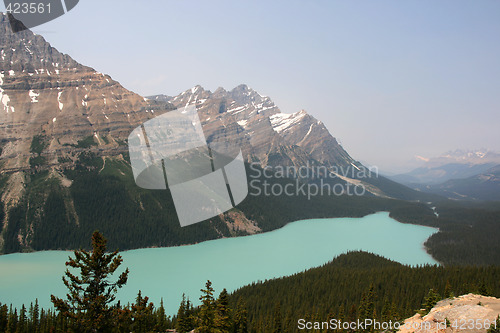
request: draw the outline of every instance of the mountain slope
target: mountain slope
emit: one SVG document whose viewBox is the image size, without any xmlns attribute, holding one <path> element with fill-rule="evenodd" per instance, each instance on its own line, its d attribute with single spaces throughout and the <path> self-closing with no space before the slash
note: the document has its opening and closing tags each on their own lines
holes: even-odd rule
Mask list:
<svg viewBox="0 0 500 333">
<path fill-rule="evenodd" d="M 60 170 L 73 166 L 84 147 L 100 155 L 115 155 L 126 150 L 123 143 L 131 128 L 138 125 L 152 116 L 146 109 L 147 104 L 144 98 L 127 90 L 108 76 L 97 72 L 91 68 L 78 63 L 69 56 L 61 53 L 47 43 L 44 38 L 27 30 L 13 34 L 6 15 L 0 13 L 0 169 L 4 175 L 4 187 L 1 198 L 7 209 L 17 203 L 23 195 L 29 181 L 27 175 L 36 170 Z"/>
<path fill-rule="evenodd" d="M 28 30 L 12 34 L 7 16 L 2 14 L 0 18 L 0 92 L 1 96 L 0 115 L 0 134 L 3 144 L 3 158 L 10 158 L 5 168 L 22 168 L 28 166 L 26 153 L 29 149 L 34 134 L 43 134 L 52 138 L 46 151 L 53 158 L 69 144 L 77 144 L 78 140 L 84 137 L 95 135 L 97 141 L 101 141 L 107 136 L 124 139 L 129 133 L 130 128 L 139 124 L 150 117 L 145 108 L 147 104 L 142 97 L 127 90 L 108 76 L 76 62 L 70 56 L 60 53 L 41 37 Z"/>
</svg>

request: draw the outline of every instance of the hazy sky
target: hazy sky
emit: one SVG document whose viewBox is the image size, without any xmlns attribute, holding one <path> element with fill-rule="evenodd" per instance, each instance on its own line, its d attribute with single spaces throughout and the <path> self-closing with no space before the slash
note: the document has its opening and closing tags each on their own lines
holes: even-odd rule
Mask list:
<svg viewBox="0 0 500 333">
<path fill-rule="evenodd" d="M 402 169 L 415 155 L 434 156 L 449 150 L 483 148 L 500 150 L 500 0 L 424 0 L 262 1 L 175 1 L 81 0 L 77 7 L 64 16 L 32 30 L 42 35 L 55 47 L 80 62 L 110 75 L 129 89 L 142 95 L 161 94 L 175 95 L 197 84 L 212 91 L 221 86 L 229 90 L 241 83 L 247 84 L 262 94 L 270 96 L 283 112 L 290 113 L 304 109 L 323 122 L 354 158 L 377 165 L 384 170 Z"/>
</svg>

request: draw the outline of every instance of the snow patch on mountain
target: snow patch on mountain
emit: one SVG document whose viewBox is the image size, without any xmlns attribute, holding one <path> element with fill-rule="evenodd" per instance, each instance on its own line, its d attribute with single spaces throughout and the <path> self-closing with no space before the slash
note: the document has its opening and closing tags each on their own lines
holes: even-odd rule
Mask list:
<svg viewBox="0 0 500 333">
<path fill-rule="evenodd" d="M 237 121 L 237 122 L 241 127 L 245 128 L 248 122 L 247 120 L 240 120 L 242 121 Z"/>
<path fill-rule="evenodd" d="M 280 113 L 272 115 L 270 118 L 271 123 L 274 131 L 278 133 L 285 131 L 301 121 L 308 114 L 303 110 L 295 113 L 289 114 Z"/>
<path fill-rule="evenodd" d="M 37 93 L 36 93 L 32 90 L 29 91 L 29 96 L 31 99 L 31 103 L 36 103 L 38 102 L 37 97 L 41 94 Z"/>
<path fill-rule="evenodd" d="M 4 72 L 0 73 L 0 102 L 2 105 L 5 112 L 9 112 L 9 106 L 10 98 L 5 92 L 2 88 L 3 82 Z M 10 108 L 13 113 L 14 111 L 14 107 L 11 106 Z"/>
<path fill-rule="evenodd" d="M 59 93 L 58 91 L 58 95 L 57 99 L 60 111 L 62 111 L 64 106 L 65 105 L 61 102 L 61 98 L 62 92 L 61 90 Z"/>
<path fill-rule="evenodd" d="M 227 110 L 227 112 L 232 113 L 236 113 L 234 114 L 241 112 L 249 107 L 246 105 L 243 106 L 241 106 L 231 109 Z"/>
</svg>

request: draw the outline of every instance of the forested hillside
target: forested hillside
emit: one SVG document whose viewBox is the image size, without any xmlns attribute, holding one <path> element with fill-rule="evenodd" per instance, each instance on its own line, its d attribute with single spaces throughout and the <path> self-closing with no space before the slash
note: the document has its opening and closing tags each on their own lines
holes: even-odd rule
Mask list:
<svg viewBox="0 0 500 333">
<path fill-rule="evenodd" d="M 297 332 L 297 321 L 302 318 L 308 321 L 326 321 L 332 318 L 350 321 L 360 319 L 371 318 L 383 321 L 400 320 L 412 315 L 421 308 L 432 307 L 429 303 L 447 297 L 460 295 L 472 292 L 500 297 L 500 285 L 497 280 L 500 275 L 500 267 L 496 266 L 481 267 L 433 266 L 413 267 L 405 266 L 378 256 L 362 252 L 352 252 L 341 255 L 322 267 L 314 268 L 295 275 L 253 284 L 239 289 L 230 296 L 231 303 L 234 308 L 238 302 L 245 302 L 248 312 L 249 330 L 255 332 L 271 332 L 280 327 L 285 332 Z"/>
<path fill-rule="evenodd" d="M 400 205 L 390 210 L 390 216 L 401 222 L 425 225 L 439 228 L 439 232 L 431 236 L 425 243 L 428 252 L 438 261 L 447 265 L 455 264 L 464 265 L 500 265 L 500 258 L 498 254 L 500 250 L 500 202 L 470 202 L 462 201 L 442 200 L 425 206 L 427 210 L 416 204 Z"/>
<path fill-rule="evenodd" d="M 9 222 L 3 232 L 3 253 L 39 250 L 87 248 L 87 238 L 97 229 L 108 235 L 110 246 L 122 250 L 154 246 L 171 246 L 195 243 L 215 238 L 236 236 L 273 230 L 293 221 L 311 218 L 336 217 L 359 217 L 379 211 L 388 211 L 392 217 L 401 222 L 431 226 L 440 228 L 440 232 L 432 236 L 426 244 L 428 251 L 443 264 L 474 264 L 478 265 L 499 264 L 500 204 L 492 203 L 487 204 L 454 202 L 445 200 L 433 203 L 412 202 L 371 196 L 327 195 L 308 196 L 301 193 L 293 196 L 252 195 L 252 188 L 246 199 L 233 210 L 221 216 L 193 225 L 182 228 L 179 224 L 169 190 L 147 190 L 139 188 L 134 182 L 126 153 L 123 158 L 102 157 L 90 152 L 82 153 L 72 169 L 67 169 L 62 173 L 35 170 L 30 175 L 25 188 L 26 193 L 18 203 L 9 210 Z M 247 168 L 248 179 L 283 186 L 296 181 L 288 178 L 266 178 L 253 166 Z M 235 228 L 236 222 L 243 222 L 243 227 Z M 6 185 L 0 180 L 0 187 Z"/>
</svg>

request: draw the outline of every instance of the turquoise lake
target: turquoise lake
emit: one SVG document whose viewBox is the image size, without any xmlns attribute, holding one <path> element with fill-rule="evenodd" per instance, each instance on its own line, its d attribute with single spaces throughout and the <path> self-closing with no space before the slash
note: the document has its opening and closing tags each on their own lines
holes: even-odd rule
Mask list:
<svg viewBox="0 0 500 333">
<path fill-rule="evenodd" d="M 278 230 L 256 235 L 207 241 L 200 244 L 166 248 L 153 248 L 125 251 L 121 253 L 124 261 L 121 267 L 130 269 L 128 284 L 119 291 L 118 298 L 124 302 L 133 301 L 139 289 L 158 306 L 161 297 L 169 315 L 176 312 L 184 292 L 196 305 L 207 278 L 212 281 L 217 295 L 224 287 L 230 292 L 251 282 L 289 275 L 324 264 L 338 255 L 351 250 L 362 250 L 375 253 L 407 265 L 438 264 L 425 250 L 423 244 L 428 237 L 438 230 L 434 228 L 400 223 L 390 218 L 388 212 L 380 212 L 360 218 L 315 219 L 293 222 Z M 65 270 L 65 263 L 71 251 L 45 251 L 25 254 L 12 254 L 0 256 L 0 302 L 20 307 L 23 303 L 28 305 L 37 298 L 41 306 L 50 307 L 50 294 L 62 297 L 67 293 L 61 278 Z"/>
</svg>

